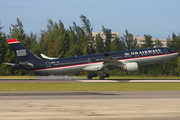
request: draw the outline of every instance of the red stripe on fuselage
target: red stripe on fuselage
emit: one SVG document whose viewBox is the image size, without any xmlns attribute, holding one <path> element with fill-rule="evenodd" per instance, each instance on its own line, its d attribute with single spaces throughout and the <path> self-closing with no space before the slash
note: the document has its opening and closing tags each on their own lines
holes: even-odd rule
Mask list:
<svg viewBox="0 0 180 120">
<path fill-rule="evenodd" d="M 48 68 L 39 69 L 33 70 L 30 71 L 37 71 L 46 70 L 60 68 L 68 67 L 77 66 L 89 64 L 99 63 L 103 63 L 105 61 L 102 61 L 100 62 L 87 63 L 72 65 L 62 66 L 58 67 Z M 174 52 L 176 53 L 172 53 L 157 55 L 146 56 L 140 57 L 128 58 L 122 59 L 118 59 L 118 61 L 126 60 L 133 59 L 146 58 L 150 57 L 148 58 L 152 57 L 161 56 L 167 55 L 176 54 L 179 52 Z"/>
<path fill-rule="evenodd" d="M 8 39 L 7 42 L 10 43 L 15 43 L 20 42 L 18 40 L 14 39 Z"/>
<path fill-rule="evenodd" d="M 82 65 L 91 64 L 93 63 L 84 63 L 82 64 L 70 65 L 58 67 L 49 68 L 45 68 L 41 69 L 31 70 L 32 71 L 37 71 L 50 69 L 62 68 L 67 67 L 77 66 Z M 95 63 L 101 63 L 99 62 L 92 62 Z M 102 60 L 101 62 L 103 62 Z"/>
</svg>

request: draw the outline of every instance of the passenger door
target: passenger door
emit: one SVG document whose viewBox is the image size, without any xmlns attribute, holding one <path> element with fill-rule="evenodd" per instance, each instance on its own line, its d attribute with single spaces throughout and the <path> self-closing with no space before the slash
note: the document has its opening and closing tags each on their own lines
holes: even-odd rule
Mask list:
<svg viewBox="0 0 180 120">
<path fill-rule="evenodd" d="M 51 66 L 50 62 L 45 62 L 46 66 L 46 68 L 51 68 Z"/>
<path fill-rule="evenodd" d="M 167 54 L 168 54 L 168 50 L 166 49 L 164 49 L 164 53 Z"/>
</svg>

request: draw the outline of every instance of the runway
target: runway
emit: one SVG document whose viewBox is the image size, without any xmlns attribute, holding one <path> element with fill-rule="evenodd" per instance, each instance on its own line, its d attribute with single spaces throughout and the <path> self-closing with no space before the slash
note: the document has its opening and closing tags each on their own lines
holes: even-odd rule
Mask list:
<svg viewBox="0 0 180 120">
<path fill-rule="evenodd" d="M 171 99 L 176 98 L 180 99 L 180 91 L 87 91 L 89 92 L 83 91 L 78 92 L 72 91 L 59 91 L 51 92 L 47 91 L 43 92 L 44 91 L 40 92 L 0 92 L 0 100 L 45 100 L 52 100 L 59 99 L 57 100 L 64 99 L 102 99 L 102 100 L 105 99 Z"/>
<path fill-rule="evenodd" d="M 110 92 L 104 92 L 100 91 L 92 92 L 75 92 L 69 91 L 71 92 L 0 92 L 0 107 L 1 105 L 0 114 L 0 118 L 3 120 L 27 120 L 31 119 L 42 120 L 72 120 L 70 119 L 77 120 L 95 120 L 93 119 L 100 120 L 117 120 L 121 119 L 126 120 L 161 120 L 159 119 L 168 120 L 172 119 L 175 120 L 179 120 L 180 116 L 180 91 L 124 91 L 116 92 L 118 91 Z"/>
<path fill-rule="evenodd" d="M 161 119 L 166 120 L 172 119 L 175 120 L 179 120 L 180 116 L 180 91 L 87 91 L 89 92 L 81 91 L 76 92 L 74 91 L 57 91 L 53 92 L 49 91 L 43 92 L 0 92 L 0 107 L 1 105 L 0 114 L 0 119 L 5 120 L 27 120 L 31 119 L 42 120 L 72 120 L 70 119 L 77 120 L 95 120 L 117 120 L 121 119 L 126 120 L 157 120 Z M 139 82 L 136 80 L 82 80 L 77 79 L 73 80 L 55 80 L 41 79 L 33 80 L 35 79 L 23 80 L 14 80 L 0 80 L 0 83 L 67 83 L 100 82 Z M 154 82 L 179 82 L 180 80 L 157 80 Z M 140 82 L 153 82 L 153 80 L 140 80 Z"/>
</svg>

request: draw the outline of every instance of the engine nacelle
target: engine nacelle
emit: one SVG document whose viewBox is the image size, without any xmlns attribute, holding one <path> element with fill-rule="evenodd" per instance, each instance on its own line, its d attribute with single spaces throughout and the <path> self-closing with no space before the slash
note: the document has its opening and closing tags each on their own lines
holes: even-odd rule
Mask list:
<svg viewBox="0 0 180 120">
<path fill-rule="evenodd" d="M 132 72 L 137 71 L 138 67 L 138 64 L 135 62 L 132 62 L 124 64 L 122 68 L 123 70 Z"/>
</svg>

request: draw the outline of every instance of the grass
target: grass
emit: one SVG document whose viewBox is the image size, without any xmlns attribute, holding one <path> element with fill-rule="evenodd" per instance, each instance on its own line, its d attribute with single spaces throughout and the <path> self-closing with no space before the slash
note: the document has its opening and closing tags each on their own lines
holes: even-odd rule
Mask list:
<svg viewBox="0 0 180 120">
<path fill-rule="evenodd" d="M 180 83 L 0 83 L 0 92 L 21 91 L 179 91 L 180 89 Z M 153 79 L 180 79 L 180 77 L 155 77 L 137 76 L 110 76 L 112 77 L 106 79 L 110 79 Z M 0 79 L 38 79 L 38 76 L 0 76 Z M 80 78 L 85 79 L 87 79 L 86 76 L 80 76 Z M 98 79 L 98 77 L 93 78 L 96 79 Z"/>
<path fill-rule="evenodd" d="M 36 76 L 0 76 L 0 79 L 18 79 L 16 80 L 23 79 L 38 79 L 38 77 Z"/>
<path fill-rule="evenodd" d="M 12 92 L 23 91 L 179 91 L 180 89 L 180 83 L 0 83 L 0 92 L 9 92 L 14 91 Z"/>
</svg>

